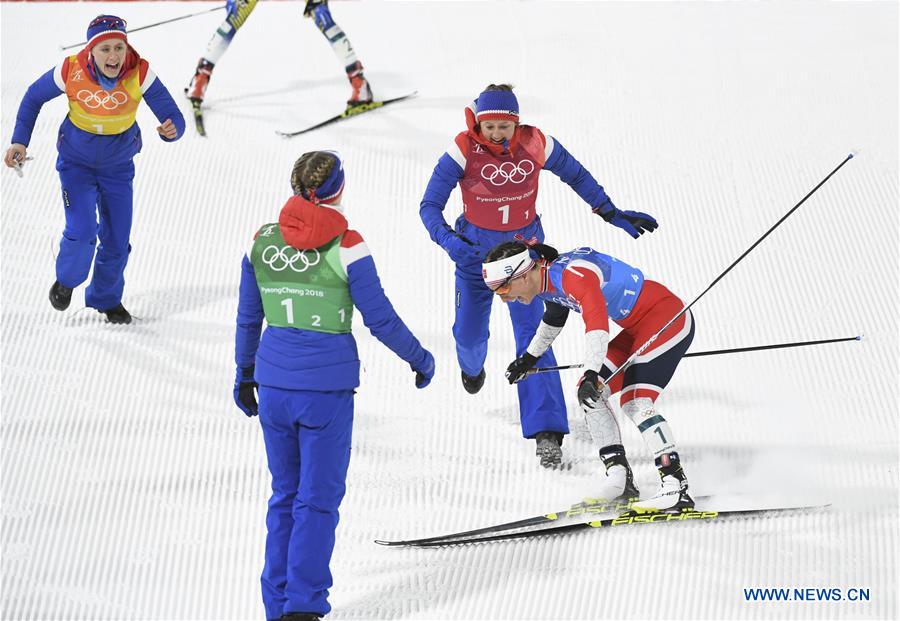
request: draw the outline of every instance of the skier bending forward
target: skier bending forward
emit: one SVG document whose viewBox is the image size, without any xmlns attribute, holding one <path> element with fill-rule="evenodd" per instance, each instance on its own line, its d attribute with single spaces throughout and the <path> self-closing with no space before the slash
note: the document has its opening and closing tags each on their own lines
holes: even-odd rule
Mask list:
<svg viewBox="0 0 900 621">
<path fill-rule="evenodd" d="M 584 246 L 559 255 L 556 249 L 533 240 L 527 243 L 505 242 L 490 250 L 482 267 L 485 284 L 505 302 L 531 303 L 536 296 L 545 302 L 545 311 L 538 329 L 524 353 L 509 365 L 506 374 L 511 384 L 523 380 L 560 333 L 571 309 L 582 314 L 585 323 L 586 369 L 578 385 L 578 400 L 605 467 L 599 497 L 610 500 L 639 497 L 621 439 L 620 429 L 608 400 L 612 393 L 621 391 L 621 410 L 636 425 L 653 456 L 661 478 L 661 488 L 652 498 L 631 505 L 639 512 L 690 510 L 694 505 L 676 448 L 673 433 L 654 405 L 694 338 L 694 321 L 690 310 L 684 313 L 623 371 L 608 381 L 613 372 L 685 307 L 681 300 L 660 283 L 644 279 L 643 272 L 615 258 Z M 609 341 L 609 319 L 621 326 L 622 332 Z"/>
</svg>

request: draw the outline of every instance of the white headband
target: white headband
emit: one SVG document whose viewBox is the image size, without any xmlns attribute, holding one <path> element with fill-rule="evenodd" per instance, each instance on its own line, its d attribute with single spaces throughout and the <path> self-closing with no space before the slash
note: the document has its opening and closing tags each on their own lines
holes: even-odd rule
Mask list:
<svg viewBox="0 0 900 621">
<path fill-rule="evenodd" d="M 487 263 L 483 263 L 482 275 L 486 285 L 490 288 L 501 284 L 505 281 L 518 277 L 527 272 L 533 267 L 535 262 L 530 256 L 528 249 L 524 249 L 521 253 L 500 259 Z"/>
</svg>

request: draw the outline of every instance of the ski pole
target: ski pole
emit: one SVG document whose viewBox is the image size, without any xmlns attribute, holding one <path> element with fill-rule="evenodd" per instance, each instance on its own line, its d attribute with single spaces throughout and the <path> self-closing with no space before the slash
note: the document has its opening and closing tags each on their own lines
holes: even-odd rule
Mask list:
<svg viewBox="0 0 900 621">
<path fill-rule="evenodd" d="M 859 336 L 810 341 L 785 343 L 737 348 L 696 352 L 690 352 L 682 356 L 685 358 L 737 353 L 797 347 L 852 341 L 860 341 L 863 336 Z M 538 373 L 563 370 L 577 368 L 582 368 L 584 364 L 571 364 L 549 367 L 532 368 L 527 371 L 526 375 Z"/>
<path fill-rule="evenodd" d="M 224 9 L 227 7 L 222 5 L 203 11 L 177 17 L 150 24 L 129 30 L 125 31 L 129 34 L 154 27 L 204 14 Z M 60 46 L 60 50 L 64 50 L 85 45 L 86 41 L 81 42 L 64 46 Z"/>
<path fill-rule="evenodd" d="M 746 250 L 728 267 L 721 273 L 697 296 L 671 319 L 655 334 L 651 337 L 633 353 L 629 357 L 626 361 L 612 372 L 606 382 L 620 372 L 636 358 L 646 351 L 655 340 L 680 317 L 684 314 L 741 261 L 805 202 L 810 197 L 853 157 L 853 153 L 851 153 L 825 177 L 755 242 Z"/>
</svg>

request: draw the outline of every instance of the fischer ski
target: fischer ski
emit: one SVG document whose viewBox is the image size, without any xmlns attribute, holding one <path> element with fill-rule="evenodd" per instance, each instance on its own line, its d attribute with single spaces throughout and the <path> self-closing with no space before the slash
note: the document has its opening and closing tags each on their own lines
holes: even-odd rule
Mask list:
<svg viewBox="0 0 900 621">
<path fill-rule="evenodd" d="M 623 500 L 587 499 L 582 502 L 573 504 L 570 508 L 537 516 L 471 530 L 418 539 L 392 541 L 382 540 L 374 540 L 377 544 L 389 547 L 410 546 L 415 546 L 472 537 L 480 535 L 492 534 L 543 525 L 552 523 L 557 526 L 569 523 L 581 523 L 590 518 L 595 518 L 608 514 L 618 514 L 630 509 L 632 503 L 639 499 L 635 498 L 630 500 Z M 712 496 L 699 496 L 694 500 L 699 501 L 708 500 Z"/>
<path fill-rule="evenodd" d="M 504 533 L 480 537 L 476 536 L 466 538 L 434 541 L 412 544 L 405 544 L 415 547 L 438 547 L 490 542 L 564 534 L 580 530 L 591 529 L 607 530 L 624 526 L 643 526 L 652 524 L 693 522 L 700 523 L 707 523 L 735 518 L 782 514 L 822 509 L 831 505 L 815 505 L 813 506 L 781 507 L 762 509 L 747 509 L 718 511 L 695 510 L 678 513 L 669 513 L 661 512 L 637 514 L 631 511 L 617 517 L 524 531 Z"/>
<path fill-rule="evenodd" d="M 416 96 L 417 92 L 413 92 L 402 96 L 384 100 L 371 102 L 354 106 L 349 106 L 344 112 L 312 126 L 299 130 L 291 132 L 276 131 L 277 134 L 285 138 L 291 138 L 347 119 L 383 107 L 387 105 L 405 100 Z"/>
<path fill-rule="evenodd" d="M 203 114 L 201 107 L 201 101 L 190 99 L 196 128 L 199 135 L 205 137 L 206 135 Z"/>
</svg>

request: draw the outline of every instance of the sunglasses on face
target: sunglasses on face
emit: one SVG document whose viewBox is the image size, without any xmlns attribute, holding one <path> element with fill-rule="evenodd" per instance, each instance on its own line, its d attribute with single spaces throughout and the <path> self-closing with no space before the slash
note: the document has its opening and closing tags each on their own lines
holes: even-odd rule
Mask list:
<svg viewBox="0 0 900 621">
<path fill-rule="evenodd" d="M 524 276 L 524 274 L 520 274 L 516 277 L 516 273 L 526 260 L 522 260 L 506 279 L 499 285 L 491 291 L 498 295 L 505 295 L 509 293 L 511 289 L 511 282 L 518 277 Z"/>
</svg>

